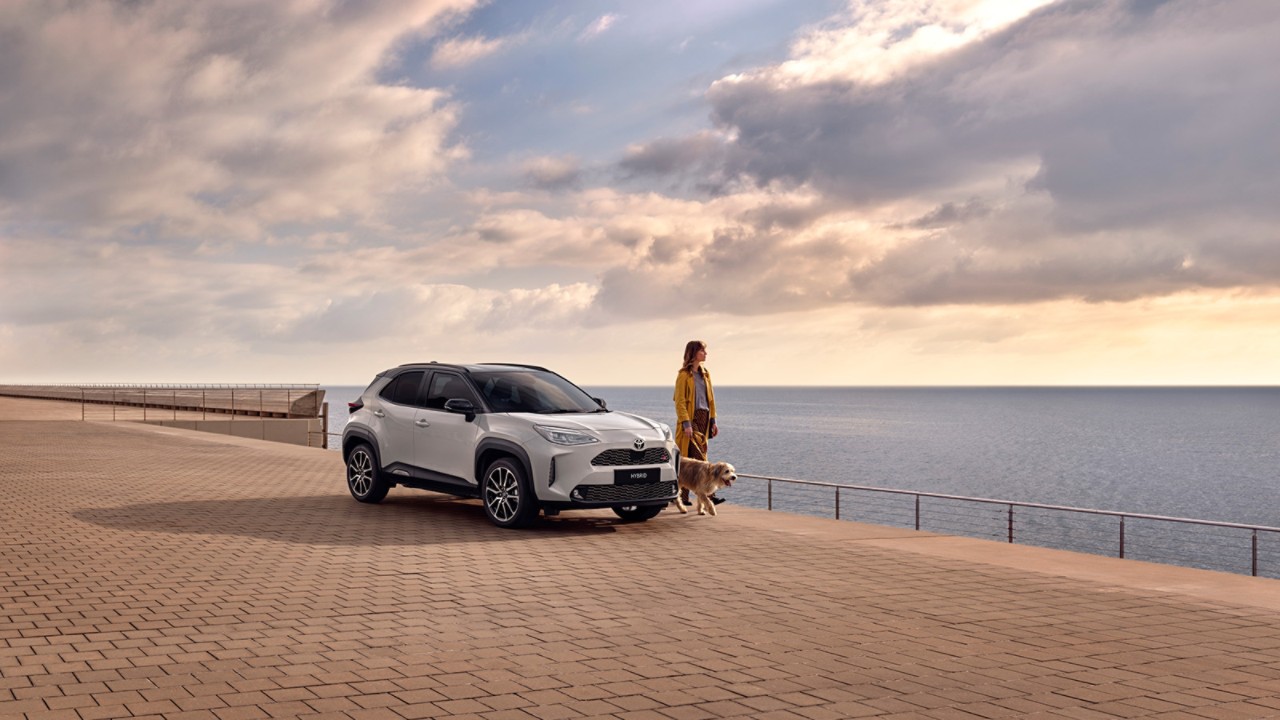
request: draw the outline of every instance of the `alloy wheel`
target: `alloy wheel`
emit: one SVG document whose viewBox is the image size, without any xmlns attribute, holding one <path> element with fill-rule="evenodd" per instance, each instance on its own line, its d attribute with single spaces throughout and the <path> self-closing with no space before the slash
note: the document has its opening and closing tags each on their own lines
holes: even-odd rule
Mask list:
<svg viewBox="0 0 1280 720">
<path fill-rule="evenodd" d="M 366 497 L 370 492 L 374 483 L 372 458 L 362 447 L 352 452 L 347 467 L 349 487 L 352 493 L 359 497 Z"/>
<path fill-rule="evenodd" d="M 515 519 L 520 509 L 521 498 L 519 481 L 515 474 L 508 468 L 502 465 L 494 466 L 486 477 L 484 499 L 490 513 L 494 519 L 501 523 L 510 523 Z"/>
</svg>

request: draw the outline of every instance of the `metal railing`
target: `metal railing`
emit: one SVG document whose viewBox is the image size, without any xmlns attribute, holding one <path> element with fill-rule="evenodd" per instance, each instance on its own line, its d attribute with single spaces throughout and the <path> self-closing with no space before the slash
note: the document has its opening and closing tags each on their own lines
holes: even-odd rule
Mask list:
<svg viewBox="0 0 1280 720">
<path fill-rule="evenodd" d="M 940 532 L 954 532 L 963 522 L 944 522 L 941 515 L 930 515 L 926 501 L 980 506 L 997 510 L 983 518 L 977 531 L 960 533 L 995 538 L 1011 543 L 1026 541 L 1018 532 L 1037 525 L 1042 529 L 1055 523 L 1044 523 L 1045 513 L 1113 519 L 1112 529 L 1092 527 L 1085 532 L 1095 542 L 1102 531 L 1112 538 L 1111 551 L 1101 552 L 1095 545 L 1083 551 L 1098 554 L 1114 554 L 1120 558 L 1130 557 L 1132 548 L 1127 532 L 1137 522 L 1239 531 L 1247 536 L 1249 574 L 1259 576 L 1260 536 L 1280 541 L 1280 527 L 1204 520 L 1148 514 L 962 496 L 929 492 L 804 480 L 739 473 L 738 477 L 766 482 L 766 509 L 774 510 L 774 483 L 834 490 L 833 506 L 835 519 L 842 519 L 842 494 L 858 493 L 910 498 L 910 507 L 896 516 L 897 522 L 887 523 Z M 1172 549 L 1176 558 L 1156 561 L 1216 569 L 1227 569 L 1215 566 L 1202 546 L 1206 539 L 1216 539 L 1202 533 L 1191 539 L 1170 536 L 1168 532 L 1151 532 L 1145 527 L 1144 540 L 1148 541 L 1147 555 L 1153 554 L 1153 549 Z M 935 527 L 926 527 L 925 519 L 936 519 Z M 1057 543 L 1048 546 L 1058 547 L 1074 543 Z M 886 524 L 881 517 L 873 522 Z M 1063 524 L 1057 523 L 1058 530 L 1063 532 Z M 1061 547 L 1072 550 L 1081 549 L 1076 547 Z"/>
<path fill-rule="evenodd" d="M 0 395 L 77 402 L 83 407 L 87 405 L 125 406 L 141 408 L 145 412 L 149 409 L 267 417 L 319 417 L 323 394 L 318 385 L 285 384 L 61 384 L 57 385 L 0 385 Z"/>
<path fill-rule="evenodd" d="M 10 386 L 0 386 L 1 387 L 62 388 L 79 388 L 164 389 L 229 389 L 233 388 L 274 389 L 304 389 L 313 390 L 318 388 L 319 384 L 309 383 L 53 383 L 49 384 Z"/>
</svg>

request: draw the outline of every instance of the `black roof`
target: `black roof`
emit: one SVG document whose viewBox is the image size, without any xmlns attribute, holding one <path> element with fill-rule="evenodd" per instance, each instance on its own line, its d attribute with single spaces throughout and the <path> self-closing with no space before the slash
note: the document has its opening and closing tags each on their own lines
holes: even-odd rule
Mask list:
<svg viewBox="0 0 1280 720">
<path fill-rule="evenodd" d="M 447 368 L 469 373 L 473 371 L 480 371 L 506 368 L 547 371 L 544 367 L 534 365 L 514 363 L 484 363 L 468 364 L 440 363 L 436 361 L 401 364 L 396 370 L 407 368 Z"/>
</svg>

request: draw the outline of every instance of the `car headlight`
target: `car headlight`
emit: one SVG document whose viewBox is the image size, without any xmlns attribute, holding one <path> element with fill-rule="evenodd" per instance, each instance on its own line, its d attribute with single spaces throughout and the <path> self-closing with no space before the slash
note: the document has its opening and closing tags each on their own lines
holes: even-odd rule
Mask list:
<svg viewBox="0 0 1280 720">
<path fill-rule="evenodd" d="M 534 430 L 551 443 L 563 445 L 581 445 L 599 442 L 598 438 L 586 433 L 572 429 L 549 426 L 535 425 Z"/>
</svg>

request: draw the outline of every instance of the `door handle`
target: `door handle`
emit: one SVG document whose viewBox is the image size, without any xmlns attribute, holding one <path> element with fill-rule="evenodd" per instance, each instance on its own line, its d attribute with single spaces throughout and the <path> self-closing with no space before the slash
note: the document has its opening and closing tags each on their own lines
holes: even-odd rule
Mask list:
<svg viewBox="0 0 1280 720">
<path fill-rule="evenodd" d="M 430 425 L 429 421 L 423 419 L 419 419 L 414 422 L 416 426 L 424 428 Z"/>
<path fill-rule="evenodd" d="M 373 415 L 379 418 L 381 418 L 385 417 L 385 412 L 381 410 L 375 410 L 377 409 L 373 410 Z"/>
</svg>

